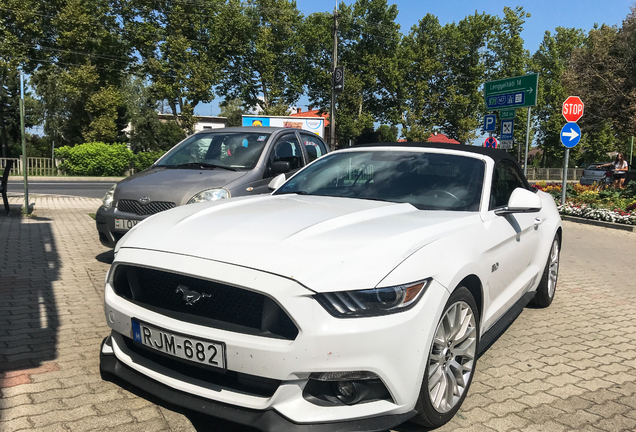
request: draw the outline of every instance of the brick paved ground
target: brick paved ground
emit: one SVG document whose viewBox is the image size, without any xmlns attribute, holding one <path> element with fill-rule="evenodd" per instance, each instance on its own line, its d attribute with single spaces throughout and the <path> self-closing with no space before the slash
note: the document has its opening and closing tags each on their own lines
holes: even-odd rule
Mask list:
<svg viewBox="0 0 636 432">
<path fill-rule="evenodd" d="M 247 431 L 242 428 L 188 413 L 182 414 L 158 405 L 114 384 L 100 380 L 98 365 L 99 343 L 109 332 L 103 317 L 102 305 L 103 281 L 112 253 L 98 243 L 93 220 L 88 214 L 99 206 L 101 200 L 76 198 L 35 197 L 35 217 L 0 216 L 0 431 L 73 431 L 96 430 L 131 431 Z M 441 431 L 634 431 L 636 425 L 636 234 L 566 222 L 559 286 L 554 304 L 548 309 L 527 309 L 480 360 L 470 394 L 455 419 Z M 418 432 L 423 429 L 410 425 L 403 425 L 395 429 L 401 432 Z M 11 200 L 15 210 L 21 199 L 14 196 Z"/>
</svg>

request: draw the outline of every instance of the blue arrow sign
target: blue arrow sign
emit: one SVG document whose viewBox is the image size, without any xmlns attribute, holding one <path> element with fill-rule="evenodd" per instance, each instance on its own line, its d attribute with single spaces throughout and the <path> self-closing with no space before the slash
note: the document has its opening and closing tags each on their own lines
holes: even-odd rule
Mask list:
<svg viewBox="0 0 636 432">
<path fill-rule="evenodd" d="M 581 138 L 581 131 L 579 126 L 575 122 L 570 122 L 563 127 L 561 131 L 561 141 L 566 148 L 572 148 L 576 146 L 579 142 Z"/>
<path fill-rule="evenodd" d="M 484 131 L 489 132 L 495 131 L 496 125 L 496 114 L 488 114 L 490 115 L 485 115 L 484 120 Z"/>
</svg>

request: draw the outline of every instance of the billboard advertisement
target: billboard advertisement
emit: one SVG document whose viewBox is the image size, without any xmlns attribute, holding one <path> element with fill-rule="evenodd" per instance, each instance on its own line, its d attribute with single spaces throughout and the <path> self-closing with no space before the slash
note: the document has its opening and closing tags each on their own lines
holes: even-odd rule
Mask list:
<svg viewBox="0 0 636 432">
<path fill-rule="evenodd" d="M 277 127 L 293 128 L 300 129 L 314 133 L 325 139 L 324 130 L 325 128 L 324 119 L 320 117 L 302 117 L 280 116 L 269 116 L 247 115 L 242 115 L 242 126 L 254 126 Z"/>
</svg>

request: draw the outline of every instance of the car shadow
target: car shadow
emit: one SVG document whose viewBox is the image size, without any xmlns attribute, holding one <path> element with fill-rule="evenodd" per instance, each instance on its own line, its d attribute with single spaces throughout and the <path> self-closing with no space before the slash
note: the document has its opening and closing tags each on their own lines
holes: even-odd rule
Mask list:
<svg viewBox="0 0 636 432">
<path fill-rule="evenodd" d="M 7 216 L 4 211 L 0 212 L 0 304 L 0 390 L 6 389 L 31 382 L 30 375 L 58 369 L 56 363 L 58 344 L 59 315 L 53 286 L 60 278 L 60 261 L 50 219 L 43 217 L 21 217 L 21 206 L 11 205 L 11 214 Z M 3 419 L 3 410 L 0 410 L 0 423 Z"/>
</svg>

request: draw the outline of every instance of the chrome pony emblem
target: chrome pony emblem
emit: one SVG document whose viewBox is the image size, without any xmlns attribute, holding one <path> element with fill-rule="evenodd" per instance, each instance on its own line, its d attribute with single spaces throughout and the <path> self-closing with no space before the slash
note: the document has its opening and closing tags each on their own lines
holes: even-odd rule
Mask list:
<svg viewBox="0 0 636 432">
<path fill-rule="evenodd" d="M 138 200 L 142 203 L 146 203 L 150 201 L 150 197 L 144 196 L 146 197 L 142 197 Z"/>
<path fill-rule="evenodd" d="M 207 297 L 211 297 L 211 294 L 202 293 L 204 294 L 189 289 L 188 287 L 183 285 L 179 285 L 175 291 L 176 293 L 181 292 L 183 296 L 183 300 L 185 301 L 187 305 L 192 306 L 198 301 L 202 298 Z"/>
</svg>

